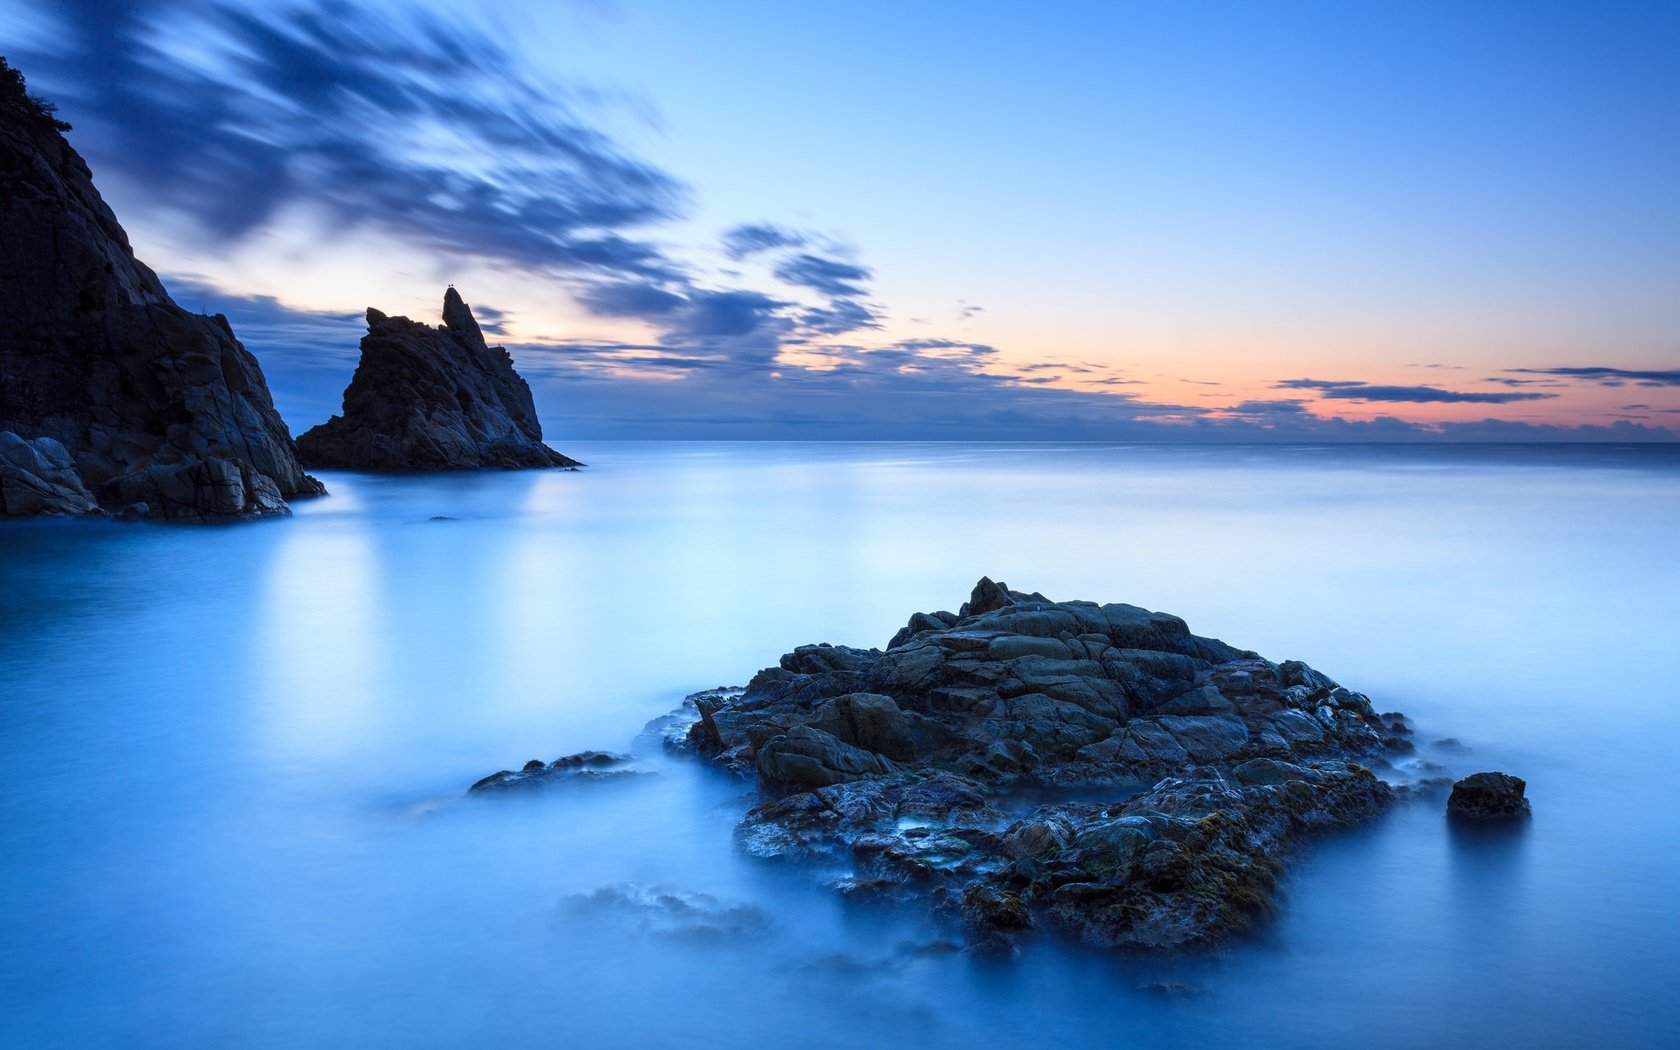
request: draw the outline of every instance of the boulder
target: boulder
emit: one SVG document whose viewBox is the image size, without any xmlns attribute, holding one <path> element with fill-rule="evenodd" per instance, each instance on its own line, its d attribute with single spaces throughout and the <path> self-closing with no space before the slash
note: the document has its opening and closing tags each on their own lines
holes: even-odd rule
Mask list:
<svg viewBox="0 0 1680 1050">
<path fill-rule="evenodd" d="M 1447 804 L 1447 813 L 1452 817 L 1478 820 L 1518 818 L 1530 815 L 1531 807 L 1525 796 L 1526 783 L 1523 779 L 1500 772 L 1478 772 L 1453 783 Z"/>
<path fill-rule="evenodd" d="M 810 787 L 821 787 L 869 776 L 890 773 L 895 767 L 883 756 L 843 742 L 827 732 L 802 724 L 769 739 L 756 751 L 756 764 L 760 775 L 771 784 Z"/>
</svg>

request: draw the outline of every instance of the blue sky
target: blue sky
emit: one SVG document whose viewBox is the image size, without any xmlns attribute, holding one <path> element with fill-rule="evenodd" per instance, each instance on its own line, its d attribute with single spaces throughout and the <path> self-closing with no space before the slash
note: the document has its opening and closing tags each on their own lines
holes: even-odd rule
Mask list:
<svg viewBox="0 0 1680 1050">
<path fill-rule="evenodd" d="M 188 306 L 226 311 L 268 371 L 283 413 L 299 431 L 332 409 L 353 365 L 363 306 L 430 316 L 446 279 L 498 316 L 553 436 L 1173 438 L 1672 437 L 1680 405 L 1680 4 L 1162 4 L 606 3 L 442 6 L 20 3 L 0 0 L 14 60 L 60 108 L 137 246 Z"/>
</svg>

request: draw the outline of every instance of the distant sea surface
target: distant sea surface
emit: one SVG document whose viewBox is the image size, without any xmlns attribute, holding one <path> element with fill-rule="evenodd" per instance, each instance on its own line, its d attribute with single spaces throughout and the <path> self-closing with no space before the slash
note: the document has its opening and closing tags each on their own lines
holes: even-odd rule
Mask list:
<svg viewBox="0 0 1680 1050">
<path fill-rule="evenodd" d="M 587 471 L 396 477 L 323 473 L 332 497 L 297 505 L 294 519 L 236 527 L 157 527 L 74 522 L 3 523 L 0 533 L 0 1044 L 9 1047 L 517 1047 L 1660 1046 L 1680 1033 L 1680 759 L 1680 447 L 1252 447 L 559 442 Z M 915 610 L 956 609 L 982 574 L 1050 597 L 1142 604 L 1273 659 L 1300 658 L 1415 721 L 1421 756 L 1460 774 L 1496 768 L 1528 779 L 1533 822 L 1503 836 L 1455 833 L 1436 802 L 1399 808 L 1368 828 L 1319 840 L 1293 860 L 1281 913 L 1252 936 L 1191 959 L 1112 956 L 1040 938 L 1012 963 L 947 952 L 924 912 L 850 908 L 809 873 L 740 858 L 730 838 L 749 786 L 683 762 L 652 760 L 661 776 L 497 802 L 460 797 L 482 775 L 588 748 L 628 749 L 642 726 L 697 689 L 740 682 L 807 641 L 882 646 Z"/>
</svg>

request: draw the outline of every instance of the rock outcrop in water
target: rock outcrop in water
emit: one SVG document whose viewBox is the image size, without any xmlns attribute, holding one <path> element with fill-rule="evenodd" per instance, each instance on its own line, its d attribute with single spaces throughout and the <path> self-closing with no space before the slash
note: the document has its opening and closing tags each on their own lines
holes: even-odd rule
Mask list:
<svg viewBox="0 0 1680 1050">
<path fill-rule="evenodd" d="M 593 783 L 652 775 L 647 771 L 634 768 L 634 759 L 628 755 L 599 751 L 586 751 L 558 758 L 547 763 L 537 759 L 530 760 L 518 771 L 502 770 L 481 779 L 468 790 L 469 795 L 493 795 L 536 791 L 564 784 Z"/>
<path fill-rule="evenodd" d="M 1446 810 L 1451 817 L 1474 820 L 1502 820 L 1529 816 L 1531 812 L 1530 802 L 1525 797 L 1526 783 L 1523 779 L 1500 772 L 1478 772 L 1453 783 Z"/>
<path fill-rule="evenodd" d="M 667 742 L 758 780 L 763 799 L 736 828 L 739 844 L 751 855 L 838 865 L 847 896 L 921 899 L 958 922 L 979 950 L 1005 950 L 1038 927 L 1054 927 L 1096 946 L 1172 949 L 1206 944 L 1246 928 L 1273 907 L 1282 857 L 1312 832 L 1366 820 L 1391 803 L 1395 793 L 1361 762 L 1411 748 L 1402 716 L 1377 714 L 1369 700 L 1299 662 L 1276 663 L 1190 631 L 1179 618 L 1127 605 L 1053 601 L 982 580 L 959 613 L 916 614 L 884 650 L 817 645 L 801 646 L 739 690 L 720 690 L 689 698 L 691 724 L 663 727 Z"/>
<path fill-rule="evenodd" d="M 545 445 L 528 385 L 514 370 L 511 358 L 503 348 L 489 348 L 468 306 L 451 285 L 444 296 L 443 325 L 437 327 L 368 309 L 368 334 L 361 340 L 361 358 L 343 400 L 343 413 L 300 435 L 297 448 L 308 466 L 387 471 L 568 467 L 581 465 Z"/>
<path fill-rule="evenodd" d="M 125 233 L 93 184 L 88 166 L 66 140 L 48 108 L 28 96 L 17 72 L 0 63 L 0 514 L 81 514 L 102 506 L 173 521 L 219 521 L 288 513 L 285 498 L 321 493 L 320 484 L 303 473 L 255 358 L 236 339 L 224 317 L 193 315 L 175 305 L 153 271 L 135 258 Z"/>
</svg>

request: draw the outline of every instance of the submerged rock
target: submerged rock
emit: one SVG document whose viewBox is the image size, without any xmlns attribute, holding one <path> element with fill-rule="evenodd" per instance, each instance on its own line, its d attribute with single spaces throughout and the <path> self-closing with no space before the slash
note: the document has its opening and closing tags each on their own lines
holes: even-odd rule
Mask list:
<svg viewBox="0 0 1680 1050">
<path fill-rule="evenodd" d="M 1409 749 L 1398 713 L 1377 714 L 1368 699 L 1296 660 L 1279 664 L 1190 631 L 1179 618 L 1127 605 L 1053 601 L 982 579 L 960 613 L 917 613 L 883 650 L 827 645 L 801 646 L 739 690 L 698 694 L 657 728 L 669 745 L 759 781 L 762 799 L 736 827 L 737 844 L 751 856 L 837 863 L 851 870 L 833 883 L 850 898 L 923 899 L 961 928 L 975 950 L 1003 952 L 1046 925 L 1101 947 L 1178 948 L 1206 944 L 1246 928 L 1274 907 L 1282 858 L 1308 834 L 1369 819 L 1394 800 L 1394 792 L 1358 759 L 1380 764 L 1386 751 Z M 1011 812 L 1013 800 L 1029 787 L 1048 801 L 1025 813 Z"/>
<path fill-rule="evenodd" d="M 582 919 L 597 919 L 631 927 L 646 935 L 708 944 L 723 941 L 761 936 L 772 925 L 768 916 L 756 906 L 722 900 L 709 894 L 662 886 L 647 886 L 637 882 L 600 887 L 589 893 L 572 895 L 560 903 L 572 922 Z"/>
<path fill-rule="evenodd" d="M 343 411 L 298 438 L 299 454 L 309 466 L 367 470 L 410 471 L 497 468 L 575 467 L 581 465 L 545 445 L 528 384 L 515 372 L 510 355 L 504 349 L 488 347 L 469 307 L 451 285 L 445 293 L 441 326 L 436 327 L 369 308 L 359 364 L 343 397 Z"/>
<path fill-rule="evenodd" d="M 81 514 L 98 507 L 173 521 L 224 521 L 288 513 L 286 498 L 320 494 L 321 484 L 303 473 L 256 359 L 236 340 L 225 317 L 191 314 L 174 303 L 153 271 L 135 258 L 125 233 L 93 184 L 89 169 L 43 106 L 28 97 L 14 71 L 0 64 L 0 453 L 0 515 Z"/>
<path fill-rule="evenodd" d="M 1500 772 L 1478 772 L 1453 783 L 1447 803 L 1447 813 L 1453 817 L 1473 819 L 1505 819 L 1531 815 L 1531 807 L 1525 796 L 1526 783 L 1523 779 Z"/>
<path fill-rule="evenodd" d="M 529 760 L 519 771 L 503 770 L 481 779 L 468 789 L 468 795 L 490 795 L 522 792 L 543 789 L 563 783 L 598 782 L 606 780 L 653 775 L 647 771 L 634 768 L 632 756 L 600 751 L 587 751 L 562 757 L 548 763 L 535 759 Z"/>
</svg>

